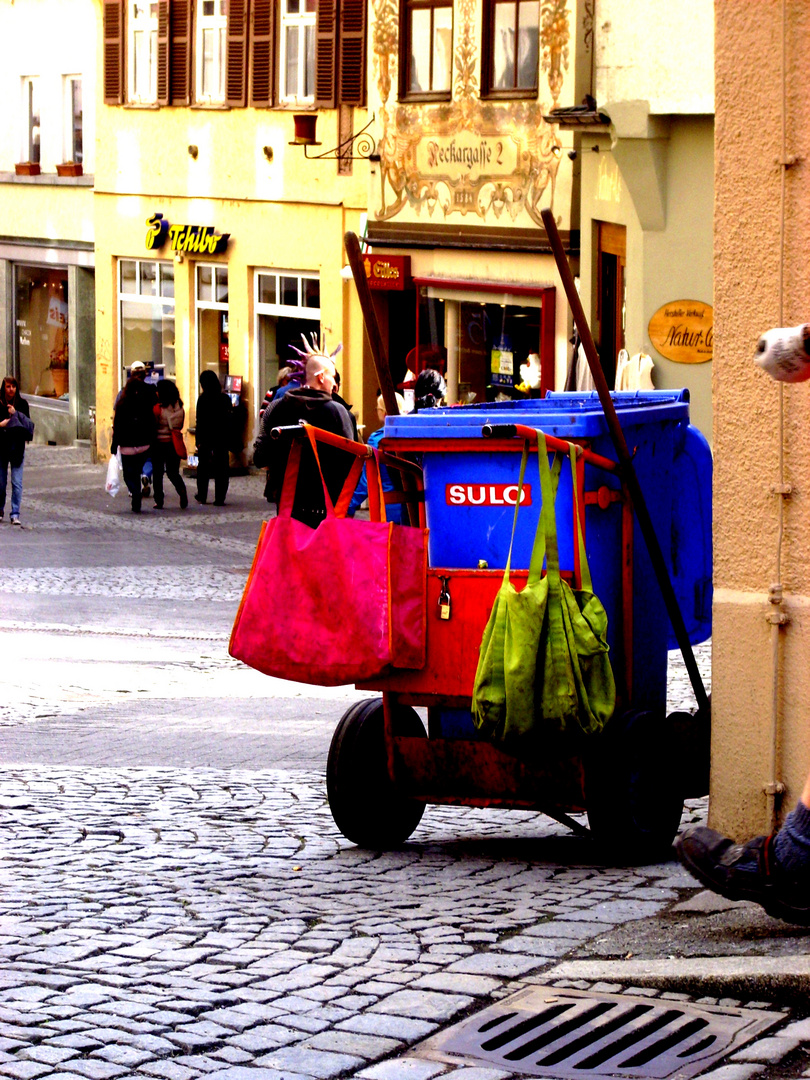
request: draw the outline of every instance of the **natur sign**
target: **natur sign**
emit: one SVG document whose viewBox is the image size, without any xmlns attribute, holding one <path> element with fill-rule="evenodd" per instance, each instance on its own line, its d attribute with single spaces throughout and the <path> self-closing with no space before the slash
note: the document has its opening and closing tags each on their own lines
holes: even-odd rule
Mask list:
<svg viewBox="0 0 810 1080">
<path fill-rule="evenodd" d="M 648 330 L 650 342 L 661 355 L 674 362 L 693 364 L 702 363 L 712 360 L 713 350 L 713 306 L 693 300 L 677 300 L 667 303 L 658 309 L 649 321 Z"/>
</svg>

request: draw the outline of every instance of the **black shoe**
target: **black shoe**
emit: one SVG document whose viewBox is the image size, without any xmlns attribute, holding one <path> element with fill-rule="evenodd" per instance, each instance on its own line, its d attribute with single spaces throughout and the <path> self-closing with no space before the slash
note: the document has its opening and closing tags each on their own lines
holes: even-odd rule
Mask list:
<svg viewBox="0 0 810 1080">
<path fill-rule="evenodd" d="M 202 498 L 199 494 L 195 494 L 194 499 L 200 504 L 206 504 L 207 500 L 206 498 Z"/>
<path fill-rule="evenodd" d="M 688 830 L 677 839 L 675 845 L 677 856 L 685 867 L 706 887 L 733 901 L 746 900 L 759 904 L 773 917 L 801 925 L 810 925 L 810 890 L 807 883 L 785 872 L 776 861 L 773 842 L 775 835 L 757 837 L 743 844 L 735 844 L 732 840 L 713 830 L 699 825 Z"/>
<path fill-rule="evenodd" d="M 154 506 L 155 510 L 159 510 L 163 509 L 164 505 L 163 501 L 157 502 L 159 501 L 155 501 Z"/>
<path fill-rule="evenodd" d="M 221 507 L 225 505 L 225 501 L 223 500 L 215 500 L 214 503 L 215 506 Z"/>
<path fill-rule="evenodd" d="M 186 509 L 188 506 L 188 498 L 187 494 L 183 493 L 180 497 L 180 509 Z"/>
<path fill-rule="evenodd" d="M 141 499 L 137 499 L 133 498 L 132 501 L 131 508 L 133 513 L 141 513 Z"/>
</svg>

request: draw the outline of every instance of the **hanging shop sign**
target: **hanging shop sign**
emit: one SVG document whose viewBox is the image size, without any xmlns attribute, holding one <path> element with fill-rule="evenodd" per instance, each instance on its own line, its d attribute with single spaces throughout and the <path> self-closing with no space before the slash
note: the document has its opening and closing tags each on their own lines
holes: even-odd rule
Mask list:
<svg viewBox="0 0 810 1080">
<path fill-rule="evenodd" d="M 698 364 L 712 360 L 713 350 L 713 305 L 691 300 L 677 300 L 664 305 L 651 317 L 648 328 L 650 342 L 663 357 L 678 363 Z"/>
<path fill-rule="evenodd" d="M 411 285 L 410 256 L 366 255 L 364 259 L 364 266 L 369 285 L 373 289 L 402 291 Z"/>
<path fill-rule="evenodd" d="M 219 234 L 210 226 L 170 224 L 161 213 L 155 213 L 146 220 L 147 230 L 145 243 L 148 250 L 159 250 L 168 242 L 173 252 L 203 255 L 221 254 L 226 250 L 230 234 Z"/>
</svg>

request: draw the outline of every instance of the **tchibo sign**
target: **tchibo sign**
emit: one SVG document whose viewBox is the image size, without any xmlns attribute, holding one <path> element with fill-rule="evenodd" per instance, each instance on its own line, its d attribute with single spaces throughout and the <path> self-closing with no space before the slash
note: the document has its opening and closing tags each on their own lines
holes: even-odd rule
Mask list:
<svg viewBox="0 0 810 1080">
<path fill-rule="evenodd" d="M 446 504 L 453 506 L 514 506 L 518 498 L 518 484 L 446 484 Z M 520 502 L 521 506 L 530 506 L 532 502 L 531 497 L 531 485 L 525 484 L 522 490 Z"/>
</svg>

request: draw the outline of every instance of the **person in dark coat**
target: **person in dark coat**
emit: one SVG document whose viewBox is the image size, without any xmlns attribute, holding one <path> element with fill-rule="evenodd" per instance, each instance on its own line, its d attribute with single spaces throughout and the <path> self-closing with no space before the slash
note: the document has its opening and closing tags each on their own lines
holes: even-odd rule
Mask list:
<svg viewBox="0 0 810 1080">
<path fill-rule="evenodd" d="M 111 453 L 115 454 L 120 447 L 124 481 L 130 493 L 132 511 L 138 514 L 141 510 L 142 496 L 141 475 L 155 439 L 157 425 L 153 409 L 156 401 L 155 391 L 136 376 L 132 376 L 125 385 L 115 404 Z"/>
<path fill-rule="evenodd" d="M 229 451 L 232 438 L 232 406 L 230 398 L 223 390 L 217 374 L 210 369 L 202 372 L 200 376 L 201 392 L 196 403 L 196 427 L 195 436 L 198 456 L 196 501 L 204 505 L 207 501 L 209 481 L 214 479 L 214 506 L 224 505 L 229 485 Z"/>
<path fill-rule="evenodd" d="M 354 429 L 347 409 L 332 397 L 335 384 L 335 366 L 332 358 L 324 354 L 309 355 L 306 364 L 306 385 L 289 391 L 265 410 L 259 435 L 254 445 L 254 465 L 268 468 L 265 497 L 278 505 L 291 444 L 289 436 L 274 441 L 269 434 L 273 428 L 297 425 L 301 419 L 314 426 L 354 441 Z M 300 468 L 291 515 L 314 528 L 325 518 L 325 507 L 321 479 L 311 447 L 305 442 L 302 448 Z M 351 467 L 352 455 L 324 444 L 318 450 L 328 491 L 333 502 L 337 499 Z"/>
<path fill-rule="evenodd" d="M 0 397 L 0 521 L 4 516 L 8 473 L 10 467 L 11 477 L 11 508 L 10 521 L 12 525 L 21 526 L 20 517 L 23 467 L 25 444 L 33 436 L 33 426 L 30 422 L 30 413 L 28 404 L 20 395 L 17 380 L 12 376 L 7 376 L 3 379 Z"/>
</svg>

